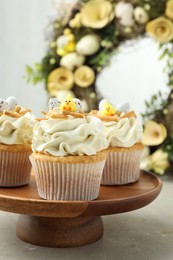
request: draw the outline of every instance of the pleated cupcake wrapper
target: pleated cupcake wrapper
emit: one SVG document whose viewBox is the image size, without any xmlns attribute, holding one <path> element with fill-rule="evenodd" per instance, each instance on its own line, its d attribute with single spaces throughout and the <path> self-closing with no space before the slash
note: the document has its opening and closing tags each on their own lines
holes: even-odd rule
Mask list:
<svg viewBox="0 0 173 260">
<path fill-rule="evenodd" d="M 0 151 L 0 187 L 15 187 L 24 185 L 29 183 L 30 179 L 31 169 L 31 164 L 29 160 L 29 155 L 32 153 L 28 151 L 13 152 L 11 151 L 2 151 L 4 150 Z"/>
<path fill-rule="evenodd" d="M 142 153 L 142 150 L 134 150 L 136 151 L 120 152 L 108 152 L 108 154 L 107 158 L 103 172 L 101 183 L 103 185 L 121 185 L 135 182 L 139 179 L 140 171 L 140 161 Z"/>
<path fill-rule="evenodd" d="M 37 187 L 39 196 L 45 199 L 54 200 L 92 200 L 97 198 L 99 194 L 101 180 L 103 169 L 105 162 L 105 160 L 99 162 L 87 164 L 71 164 L 43 161 L 36 159 L 36 160 L 31 156 L 30 158 L 33 168 L 36 179 Z"/>
</svg>

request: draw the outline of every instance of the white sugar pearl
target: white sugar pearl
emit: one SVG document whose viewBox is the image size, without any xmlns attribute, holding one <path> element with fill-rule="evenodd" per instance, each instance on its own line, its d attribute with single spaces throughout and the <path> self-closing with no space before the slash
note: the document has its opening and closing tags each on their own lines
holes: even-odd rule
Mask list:
<svg viewBox="0 0 173 260">
<path fill-rule="evenodd" d="M 73 98 L 74 103 L 75 101 L 76 107 L 77 112 L 78 111 L 82 110 L 82 103 L 79 99 L 75 98 Z"/>
<path fill-rule="evenodd" d="M 0 99 L 0 110 L 1 112 L 5 110 L 9 110 L 9 106 L 5 99 L 1 98 Z"/>
<path fill-rule="evenodd" d="M 98 108 L 99 106 L 99 110 L 100 112 L 103 108 L 105 102 L 107 102 L 107 100 L 106 99 L 102 99 L 99 103 Z"/>
<path fill-rule="evenodd" d="M 59 107 L 61 103 L 57 98 L 50 98 L 48 104 L 48 109 L 51 110 L 56 107 Z"/>
<path fill-rule="evenodd" d="M 14 109 L 17 105 L 17 99 L 15 97 L 11 96 L 7 98 L 6 101 L 8 103 L 9 107 L 10 110 Z"/>
</svg>

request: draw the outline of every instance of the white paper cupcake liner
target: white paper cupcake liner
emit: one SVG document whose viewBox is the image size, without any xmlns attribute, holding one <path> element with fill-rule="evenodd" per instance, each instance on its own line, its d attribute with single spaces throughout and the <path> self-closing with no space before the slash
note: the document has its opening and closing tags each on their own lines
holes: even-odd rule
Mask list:
<svg viewBox="0 0 173 260">
<path fill-rule="evenodd" d="M 134 150 L 136 151 L 121 152 L 115 151 L 117 152 L 108 152 L 108 154 L 107 158 L 103 172 L 101 183 L 103 185 L 121 185 L 135 182 L 139 179 L 140 173 L 140 161 L 142 153 L 142 150 Z"/>
<path fill-rule="evenodd" d="M 44 160 L 34 159 L 31 155 L 30 158 L 36 179 L 37 187 L 39 196 L 45 199 L 52 200 L 92 200 L 97 198 L 99 194 L 101 180 L 103 169 L 106 160 L 104 160 L 98 162 L 90 163 L 85 163 L 73 164 L 43 161 Z"/>
<path fill-rule="evenodd" d="M 31 168 L 31 164 L 29 160 L 29 156 L 31 153 L 31 151 L 22 151 L 18 152 L 8 151 L 2 151 L 4 150 L 0 151 L 0 187 L 15 187 L 24 185 L 28 184 L 30 180 Z"/>
</svg>

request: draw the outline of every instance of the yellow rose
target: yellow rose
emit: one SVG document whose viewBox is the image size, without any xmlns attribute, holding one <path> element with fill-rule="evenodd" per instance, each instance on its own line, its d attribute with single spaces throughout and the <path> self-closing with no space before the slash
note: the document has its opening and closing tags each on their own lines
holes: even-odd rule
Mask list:
<svg viewBox="0 0 173 260">
<path fill-rule="evenodd" d="M 56 95 L 58 90 L 68 90 L 72 88 L 74 84 L 74 80 L 73 73 L 69 70 L 65 68 L 61 68 L 61 67 L 57 69 L 56 69 L 49 74 L 48 79 L 47 87 L 50 94 L 52 95 Z"/>
<path fill-rule="evenodd" d="M 151 164 L 150 155 L 150 151 L 149 147 L 144 147 L 142 154 L 142 155 L 140 163 L 140 169 L 149 170 L 151 170 Z"/>
<path fill-rule="evenodd" d="M 107 0 L 92 0 L 87 3 L 84 6 L 81 11 L 81 21 L 84 26 L 97 29 L 105 27 L 109 22 L 111 22 L 114 17 L 114 13 L 112 4 Z"/>
<path fill-rule="evenodd" d="M 148 150 L 147 154 L 144 154 L 142 157 L 140 165 L 140 168 L 148 171 L 152 170 L 156 173 L 160 174 L 164 174 L 165 170 L 170 166 L 167 153 L 163 152 L 164 151 L 160 149 L 154 152 L 154 153 L 150 155 Z M 147 146 L 146 148 L 148 149 Z"/>
<path fill-rule="evenodd" d="M 74 74 L 74 80 L 77 86 L 81 87 L 85 88 L 89 86 L 93 83 L 95 79 L 95 75 L 94 70 L 87 66 L 82 65 L 84 66 L 81 66 L 77 69 L 76 70 Z"/>
<path fill-rule="evenodd" d="M 163 173 L 164 175 L 165 170 L 170 166 L 167 153 L 166 153 L 160 149 L 158 150 L 151 155 L 150 158 L 151 169 L 155 171 L 154 172 L 162 175 Z"/>
<path fill-rule="evenodd" d="M 143 144 L 147 146 L 154 146 L 159 145 L 166 139 L 167 135 L 167 131 L 164 125 L 163 124 L 159 124 L 152 120 L 150 120 L 145 124 L 143 136 Z"/>
<path fill-rule="evenodd" d="M 146 31 L 159 42 L 161 43 L 165 43 L 168 42 L 173 39 L 173 23 L 171 21 L 164 17 L 160 17 L 158 18 L 153 20 L 148 23 L 147 23 L 146 27 Z"/>
<path fill-rule="evenodd" d="M 166 16 L 173 20 L 173 0 L 169 0 L 166 4 L 166 8 L 165 13 Z"/>
<path fill-rule="evenodd" d="M 81 13 L 77 13 L 74 18 L 70 20 L 69 25 L 71 28 L 80 28 L 81 26 Z"/>
</svg>

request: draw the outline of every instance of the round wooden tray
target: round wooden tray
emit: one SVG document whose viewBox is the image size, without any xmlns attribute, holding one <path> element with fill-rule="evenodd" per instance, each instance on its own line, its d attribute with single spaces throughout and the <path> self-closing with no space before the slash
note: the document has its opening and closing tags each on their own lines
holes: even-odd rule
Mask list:
<svg viewBox="0 0 173 260">
<path fill-rule="evenodd" d="M 125 212 L 134 210 L 145 206 L 151 202 L 157 197 L 161 190 L 162 184 L 159 178 L 152 174 L 145 171 L 141 171 L 139 181 L 132 184 L 117 186 L 101 186 L 98 199 L 93 201 L 53 201 L 41 199 L 38 194 L 34 176 L 31 176 L 31 180 L 30 184 L 19 188 L 0 188 L 0 210 L 21 214 L 18 221 L 16 232 L 19 238 L 30 243 L 43 246 L 56 247 L 68 247 L 84 245 L 91 243 L 99 239 L 103 234 L 103 227 L 102 220 L 100 216 Z"/>
</svg>

